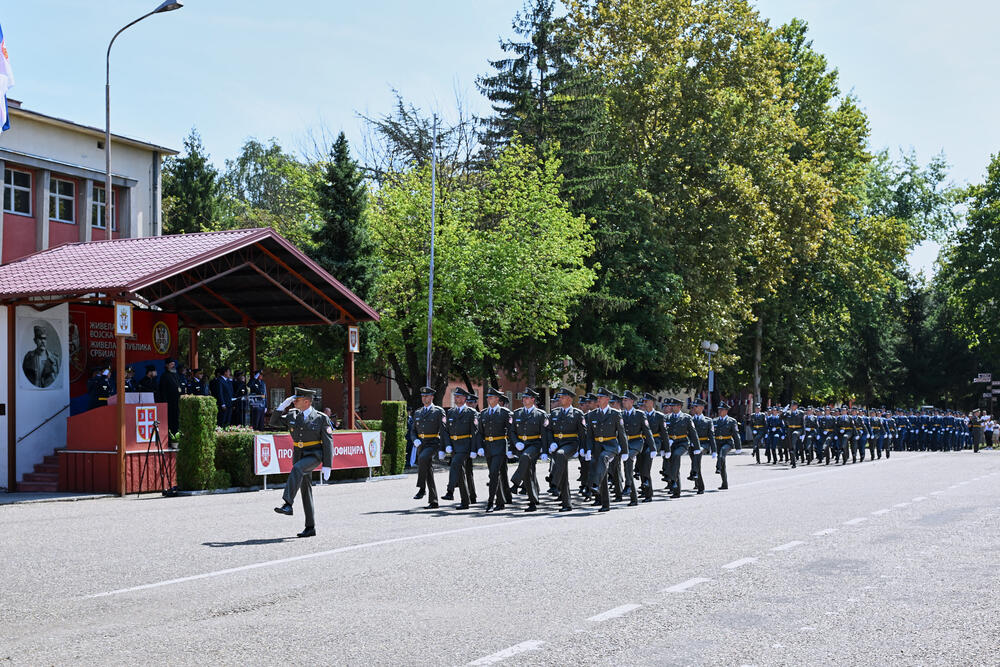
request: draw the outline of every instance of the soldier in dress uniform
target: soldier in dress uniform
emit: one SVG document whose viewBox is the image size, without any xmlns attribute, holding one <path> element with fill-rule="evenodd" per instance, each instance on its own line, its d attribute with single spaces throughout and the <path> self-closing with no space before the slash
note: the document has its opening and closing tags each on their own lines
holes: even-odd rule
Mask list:
<svg viewBox="0 0 1000 667">
<path fill-rule="evenodd" d="M 666 414 L 656 410 L 656 397 L 646 392 L 643 396 L 643 406 L 653 439 L 653 447 L 648 450 L 644 449 L 640 454 L 637 466 L 640 479 L 640 488 L 643 502 L 651 502 L 653 498 L 653 487 L 651 477 L 652 462 L 655 457 L 666 449 L 669 440 Z"/>
<path fill-rule="evenodd" d="M 713 421 L 703 413 L 707 403 L 701 399 L 695 399 L 692 403 L 692 420 L 694 424 L 698 440 L 693 445 L 689 445 L 689 455 L 695 480 L 696 493 L 700 495 L 704 493 L 704 482 L 701 468 L 703 455 L 711 454 L 713 458 L 717 458 L 717 446 L 715 438 Z"/>
<path fill-rule="evenodd" d="M 435 509 L 439 507 L 437 492 L 433 472 L 433 458 L 438 453 L 443 460 L 444 447 L 449 441 L 447 414 L 443 408 L 434 404 L 435 389 L 424 386 L 420 391 L 423 406 L 414 412 L 411 429 L 411 440 L 417 449 L 418 480 L 417 485 L 419 490 L 413 499 L 418 500 L 425 495 L 425 487 L 428 498 L 426 509 Z"/>
<path fill-rule="evenodd" d="M 543 453 L 541 458 L 545 460 L 551 455 L 554 462 L 551 475 L 553 484 L 558 490 L 561 503 L 560 512 L 572 511 L 568 467 L 568 462 L 587 441 L 587 435 L 583 412 L 572 405 L 576 394 L 566 388 L 561 388 L 554 395 L 559 404 L 549 414 L 549 443 L 548 453 Z"/>
<path fill-rule="evenodd" d="M 969 427 L 972 438 L 973 452 L 978 454 L 979 448 L 983 446 L 984 440 L 984 429 L 981 414 L 979 410 L 975 410 L 972 415 L 969 421 Z"/>
<path fill-rule="evenodd" d="M 535 406 L 539 395 L 533 388 L 526 388 L 521 395 L 522 407 L 513 413 L 513 427 L 510 434 L 511 446 L 518 456 L 518 475 L 527 492 L 529 504 L 524 512 L 535 512 L 539 503 L 539 489 L 535 467 L 536 462 L 543 453 L 549 451 L 549 419 L 545 412 Z"/>
<path fill-rule="evenodd" d="M 135 370 L 133 366 L 126 366 L 125 383 L 125 392 L 133 392 L 137 391 L 137 384 L 135 378 Z"/>
<path fill-rule="evenodd" d="M 816 407 L 809 406 L 805 411 L 803 422 L 803 439 L 802 446 L 805 453 L 805 461 L 807 465 L 810 465 L 814 457 L 818 460 L 820 457 L 820 453 L 817 449 L 820 438 L 820 433 L 818 427 L 818 417 Z"/>
<path fill-rule="evenodd" d="M 488 405 L 479 415 L 480 442 L 487 461 L 489 476 L 488 496 L 486 512 L 505 509 L 505 495 L 502 487 L 504 482 L 501 478 L 501 469 L 506 467 L 508 444 L 513 434 L 513 415 L 509 409 L 500 405 L 500 399 L 504 396 L 498 389 L 491 387 L 487 390 L 486 397 Z"/>
<path fill-rule="evenodd" d="M 804 459 L 801 439 L 803 434 L 804 422 L 804 415 L 799 409 L 797 400 L 792 400 L 789 405 L 789 410 L 783 415 L 783 424 L 787 434 L 788 457 L 791 467 L 794 469 L 800 457 Z"/>
<path fill-rule="evenodd" d="M 590 480 L 591 476 L 590 467 L 590 462 L 587 458 L 586 446 L 581 446 L 577 452 L 577 456 L 579 464 L 579 470 L 578 481 L 580 485 L 580 493 L 584 498 L 588 498 L 590 494 Z M 593 404 L 596 403 L 596 397 L 589 392 L 580 397 L 579 408 L 585 415 L 593 408 Z"/>
<path fill-rule="evenodd" d="M 714 421 L 714 435 L 717 448 L 716 473 L 720 475 L 722 479 L 720 490 L 728 489 L 728 479 L 726 463 L 726 458 L 729 451 L 734 450 L 739 453 L 742 447 L 739 424 L 736 419 L 729 416 L 730 405 L 722 401 L 718 407 L 718 416 Z"/>
<path fill-rule="evenodd" d="M 276 513 L 292 516 L 295 494 L 301 490 L 305 521 L 305 529 L 297 537 L 313 537 L 316 533 L 311 478 L 311 473 L 318 467 L 322 467 L 322 481 L 328 481 L 331 472 L 333 450 L 332 437 L 334 429 L 328 417 L 312 407 L 314 392 L 296 387 L 295 394 L 284 401 L 272 415 L 270 425 L 274 427 L 283 425 L 288 428 L 294 444 L 292 469 L 288 477 L 283 495 L 284 504 L 274 509 Z"/>
<path fill-rule="evenodd" d="M 451 455 L 449 482 L 449 492 L 441 498 L 444 500 L 454 500 L 453 488 L 458 488 L 460 495 L 460 509 L 469 509 L 470 495 L 474 494 L 474 489 L 469 490 L 465 465 L 471 453 L 480 449 L 479 436 L 478 413 L 465 404 L 469 393 L 459 386 L 453 393 L 454 406 L 447 411 L 447 426 L 449 441 L 442 452 L 439 452 L 439 457 L 442 461 L 446 455 Z"/>
<path fill-rule="evenodd" d="M 760 450 L 767 433 L 766 420 L 767 415 L 761 410 L 761 405 L 759 402 L 755 404 L 755 411 L 750 417 L 751 432 L 753 439 L 753 447 L 752 454 L 758 464 L 761 464 L 760 454 Z M 767 462 L 770 463 L 770 452 L 767 450 Z"/>
<path fill-rule="evenodd" d="M 484 457 L 482 445 L 480 440 L 480 446 L 471 450 L 468 457 L 465 461 L 463 467 L 467 487 L 469 490 L 470 504 L 476 504 L 477 498 L 474 475 L 474 460 L 478 457 Z M 477 393 L 466 391 L 466 407 L 479 415 L 479 397 Z M 454 488 L 453 483 L 450 479 L 444 499 L 452 499 Z"/>
<path fill-rule="evenodd" d="M 681 464 L 684 454 L 688 452 L 693 443 L 699 443 L 698 436 L 691 416 L 681 410 L 683 404 L 677 399 L 669 398 L 672 414 L 668 422 L 668 430 L 669 438 L 668 442 L 669 450 L 665 455 L 670 462 L 668 487 L 672 498 L 680 498 L 681 488 Z"/>
<path fill-rule="evenodd" d="M 508 462 L 512 459 L 517 458 L 509 446 L 507 446 L 504 451 L 505 459 L 504 463 L 500 467 L 500 492 L 503 496 L 506 504 L 512 504 L 513 498 L 510 481 L 508 474 Z M 507 396 L 502 393 L 498 399 L 500 406 L 512 413 Z"/>
<path fill-rule="evenodd" d="M 624 465 L 624 478 L 627 484 L 627 490 L 630 499 L 629 506 L 638 506 L 638 494 L 636 490 L 636 477 L 635 472 L 637 464 L 646 452 L 652 452 L 656 449 L 649 422 L 646 413 L 635 408 L 635 404 L 640 398 L 630 390 L 626 390 L 622 396 L 622 416 L 627 444 L 626 449 L 621 455 Z M 650 460 L 647 453 L 645 460 Z"/>
<path fill-rule="evenodd" d="M 106 365 L 100 365 L 92 368 L 92 376 L 88 380 L 89 409 L 104 406 L 108 404 L 108 398 L 111 394 L 110 372 Z"/>
<path fill-rule="evenodd" d="M 611 468 L 619 457 L 628 452 L 628 444 L 621 413 L 609 405 L 613 394 L 604 387 L 600 387 L 596 393 L 598 401 L 596 408 L 586 415 L 586 445 L 594 464 L 597 492 L 593 505 L 600 506 L 600 512 L 609 511 L 609 486 L 608 479 Z"/>
<path fill-rule="evenodd" d="M 855 429 L 853 420 L 849 413 L 849 409 L 846 405 L 842 405 L 838 411 L 837 426 L 839 432 L 840 452 L 842 459 L 842 464 L 846 465 L 848 456 L 851 452 L 854 445 L 854 437 Z"/>
<path fill-rule="evenodd" d="M 765 422 L 766 426 L 765 444 L 767 461 L 772 464 L 777 464 L 779 459 L 778 451 L 782 446 L 782 442 L 784 438 L 784 424 L 777 406 L 771 406 L 768 410 L 768 415 Z"/>
<path fill-rule="evenodd" d="M 660 450 L 662 455 L 661 474 L 661 479 L 668 484 L 667 490 L 670 490 L 670 479 L 671 452 L 670 433 L 670 425 L 674 418 L 673 403 L 671 397 L 664 397 L 661 402 L 661 411 L 664 416 L 664 425 L 667 430 L 667 437 L 663 442 Z"/>
<path fill-rule="evenodd" d="M 884 424 L 878 411 L 874 410 L 869 410 L 867 416 L 868 427 L 871 435 L 868 441 L 868 447 L 871 460 L 881 459 L 884 445 L 885 433 Z"/>
</svg>

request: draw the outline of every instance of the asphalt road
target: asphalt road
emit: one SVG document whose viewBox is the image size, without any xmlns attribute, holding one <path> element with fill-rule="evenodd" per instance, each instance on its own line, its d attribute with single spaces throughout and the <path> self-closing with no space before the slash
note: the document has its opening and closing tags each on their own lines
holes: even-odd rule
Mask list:
<svg viewBox="0 0 1000 667">
<path fill-rule="evenodd" d="M 179 498 L 152 497 L 0 506 L 2 576 L 0 614 L 0 661 L 15 664 L 333 664 L 420 665 L 865 664 L 1000 664 L 1000 452 L 894 454 L 891 460 L 820 468 L 755 465 L 746 456 L 730 458 L 730 491 L 665 500 L 627 509 L 622 502 L 604 515 L 584 505 L 572 513 L 523 514 L 523 495 L 513 510 L 485 515 L 482 506 L 462 513 L 445 502 L 437 512 L 418 509 L 412 478 L 317 488 L 318 538 L 295 539 L 303 518 L 278 516 L 271 508 L 280 502 L 278 491 Z M 485 470 L 479 470 L 480 501 L 485 494 Z"/>
</svg>

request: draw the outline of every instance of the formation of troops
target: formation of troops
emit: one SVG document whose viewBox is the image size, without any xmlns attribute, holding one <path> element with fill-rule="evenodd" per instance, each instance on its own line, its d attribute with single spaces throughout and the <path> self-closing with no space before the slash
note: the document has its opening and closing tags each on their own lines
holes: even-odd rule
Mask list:
<svg viewBox="0 0 1000 667">
<path fill-rule="evenodd" d="M 418 470 L 416 499 L 427 498 L 426 509 L 438 509 L 440 500 L 454 501 L 457 490 L 460 510 L 477 503 L 472 461 L 485 458 L 489 472 L 486 512 L 504 509 L 519 492 L 527 496 L 526 512 L 537 512 L 542 496 L 536 469 L 538 462 L 548 463 L 547 494 L 559 501 L 559 512 L 573 511 L 569 462 L 575 457 L 579 460 L 578 497 L 607 512 L 612 500 L 634 506 L 654 500 L 653 468 L 656 457 L 662 458 L 660 473 L 668 498 L 681 497 L 683 463 L 687 461 L 694 494 L 704 494 L 703 457 L 710 456 L 720 480 L 719 490 L 728 489 L 727 453 L 741 453 L 744 432 L 756 463 L 799 465 L 854 463 L 890 457 L 892 451 L 956 451 L 970 446 L 976 452 L 984 443 L 984 429 L 992 427 L 993 420 L 977 411 L 969 415 L 926 408 L 916 411 L 867 410 L 843 405 L 801 409 L 797 403 L 762 411 L 759 404 L 743 425 L 729 415 L 730 405 L 720 403 L 716 419 L 705 414 L 706 402 L 694 399 L 688 414 L 680 400 L 626 391 L 620 396 L 604 387 L 580 397 L 565 387 L 553 393 L 555 405 L 548 413 L 537 406 L 541 395 L 529 387 L 520 396 L 522 407 L 511 411 L 505 395 L 493 387 L 486 392 L 487 405 L 480 411 L 477 396 L 459 387 L 454 393 L 454 405 L 450 410 L 434 404 L 435 390 L 425 386 L 421 391 L 423 407 L 414 412 L 409 434 L 415 450 Z M 439 497 L 434 471 L 434 460 L 449 461 L 446 493 Z M 517 460 L 516 472 L 508 478 L 508 461 Z"/>
</svg>

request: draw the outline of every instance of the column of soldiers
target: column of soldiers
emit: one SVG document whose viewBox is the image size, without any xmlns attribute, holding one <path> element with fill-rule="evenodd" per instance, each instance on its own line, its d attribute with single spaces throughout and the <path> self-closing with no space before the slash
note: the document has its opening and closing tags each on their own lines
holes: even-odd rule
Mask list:
<svg viewBox="0 0 1000 667">
<path fill-rule="evenodd" d="M 701 459 L 706 455 L 716 462 L 715 473 L 721 477 L 720 490 L 728 489 L 727 453 L 741 450 L 742 442 L 739 423 L 728 415 L 729 406 L 723 403 L 715 420 L 704 414 L 705 402 L 694 400 L 691 415 L 683 411 L 681 401 L 669 398 L 659 404 L 656 396 L 626 391 L 620 396 L 603 387 L 580 398 L 579 406 L 574 405 L 577 395 L 565 387 L 553 393 L 554 407 L 547 413 L 536 406 L 540 394 L 529 387 L 520 396 L 522 407 L 512 411 L 506 407 L 504 394 L 492 387 L 486 393 L 488 405 L 481 413 L 471 403 L 478 397 L 460 388 L 454 392 L 454 406 L 447 410 L 433 403 L 435 391 L 427 386 L 421 389 L 422 407 L 414 412 L 410 436 L 417 450 L 418 474 L 416 499 L 427 497 L 427 510 L 440 508 L 433 464 L 435 458 L 443 461 L 450 456 L 448 489 L 439 500 L 454 500 L 454 489 L 459 490 L 459 509 L 468 509 L 477 499 L 471 461 L 478 457 L 486 458 L 489 474 L 486 512 L 505 508 L 518 492 L 527 495 L 526 512 L 536 512 L 542 502 L 537 470 L 538 462 L 549 465 L 547 493 L 559 502 L 559 512 L 573 511 L 569 463 L 576 456 L 580 461 L 579 497 L 606 513 L 612 503 L 627 500 L 629 507 L 654 500 L 653 463 L 657 455 L 663 458 L 662 474 L 669 497 L 679 498 L 682 490 L 682 462 L 688 460 L 693 491 L 700 496 L 705 490 Z M 507 461 L 516 458 L 518 470 L 507 480 Z"/>
</svg>

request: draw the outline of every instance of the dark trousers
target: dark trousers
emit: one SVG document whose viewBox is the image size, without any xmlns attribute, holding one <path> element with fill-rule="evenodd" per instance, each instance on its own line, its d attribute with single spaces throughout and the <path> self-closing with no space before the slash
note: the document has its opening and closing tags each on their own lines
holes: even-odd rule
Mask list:
<svg viewBox="0 0 1000 667">
<path fill-rule="evenodd" d="M 570 496 L 570 490 L 568 470 L 568 462 L 575 455 L 578 448 L 577 443 L 560 445 L 552 455 L 553 464 L 551 474 L 551 483 L 555 488 L 559 490 L 559 497 L 563 507 L 571 507 Z"/>
<path fill-rule="evenodd" d="M 426 486 L 428 501 L 431 505 L 438 502 L 438 498 L 433 471 L 433 459 L 437 452 L 437 446 L 421 445 L 418 449 L 417 459 L 418 467 L 418 487 L 422 490 Z"/>
<path fill-rule="evenodd" d="M 635 467 L 637 460 L 640 455 L 639 451 L 630 450 L 628 458 L 624 462 L 624 477 L 629 493 L 630 501 L 637 502 L 638 499 L 637 488 L 634 477 Z"/>
<path fill-rule="evenodd" d="M 614 449 L 608 448 L 603 448 L 596 454 L 597 458 L 595 472 L 597 481 L 598 495 L 601 506 L 607 508 L 610 502 L 608 478 L 615 463 L 620 458 L 620 454 L 616 443 Z"/>
<path fill-rule="evenodd" d="M 537 505 L 539 502 L 539 490 L 538 483 L 535 471 L 535 462 L 540 454 L 540 449 L 536 447 L 527 447 L 519 453 L 518 468 L 514 476 L 519 478 L 524 486 L 528 496 L 529 505 Z"/>
<path fill-rule="evenodd" d="M 477 495 L 475 486 L 473 461 L 471 457 L 466 459 L 465 464 L 465 473 L 467 486 L 471 502 L 476 502 Z"/>
<path fill-rule="evenodd" d="M 611 462 L 608 474 L 610 478 L 616 501 L 621 500 L 623 488 L 622 474 L 621 455 L 616 455 L 613 461 Z"/>
<path fill-rule="evenodd" d="M 691 461 L 692 475 L 693 476 L 696 490 L 700 492 L 705 490 L 704 483 L 701 471 L 702 455 L 700 446 L 696 446 L 694 447 L 689 447 L 689 456 Z"/>
<path fill-rule="evenodd" d="M 469 490 L 467 485 L 465 465 L 469 458 L 469 451 L 465 450 L 460 451 L 453 450 L 450 466 L 448 489 L 458 488 L 462 505 L 468 505 L 469 501 Z"/>
<path fill-rule="evenodd" d="M 780 442 L 780 436 L 773 432 L 767 434 L 765 437 L 765 452 L 768 463 L 776 463 L 778 459 L 777 450 L 778 443 Z"/>
<path fill-rule="evenodd" d="M 305 528 L 315 528 L 315 522 L 311 478 L 311 473 L 322 464 L 321 453 L 310 451 L 305 452 L 300 448 L 296 447 L 293 451 L 293 465 L 286 482 L 283 499 L 286 504 L 293 505 L 297 491 L 301 491 L 303 505 L 305 516 Z"/>
<path fill-rule="evenodd" d="M 651 475 L 652 463 L 655 450 L 647 447 L 642 450 L 638 455 L 638 459 L 635 466 L 640 478 L 640 489 L 644 498 L 652 498 L 653 494 Z M 659 446 L 658 440 L 655 445 Z"/>
<path fill-rule="evenodd" d="M 726 457 L 732 446 L 728 444 L 719 446 L 716 464 L 716 472 L 721 475 L 722 485 L 724 486 L 728 486 L 728 480 L 726 462 Z"/>
<path fill-rule="evenodd" d="M 687 444 L 684 442 L 672 444 L 670 449 L 671 457 L 667 459 L 668 467 L 668 488 L 673 495 L 679 495 L 681 488 L 681 482 L 680 478 L 681 470 L 681 462 L 684 455 L 688 450 Z"/>
<path fill-rule="evenodd" d="M 487 504 L 492 505 L 495 501 L 495 506 L 499 509 L 505 507 L 505 495 L 500 485 L 506 485 L 506 480 L 502 479 L 501 471 L 506 471 L 506 456 L 504 452 L 489 454 L 487 457 L 487 462 L 489 473 L 489 487 Z M 506 491 L 509 493 L 509 486 Z"/>
<path fill-rule="evenodd" d="M 753 447 L 752 454 L 756 461 L 756 463 L 760 463 L 760 452 L 761 446 L 763 439 L 763 435 L 754 433 L 753 438 Z"/>
</svg>

